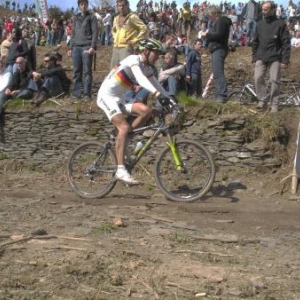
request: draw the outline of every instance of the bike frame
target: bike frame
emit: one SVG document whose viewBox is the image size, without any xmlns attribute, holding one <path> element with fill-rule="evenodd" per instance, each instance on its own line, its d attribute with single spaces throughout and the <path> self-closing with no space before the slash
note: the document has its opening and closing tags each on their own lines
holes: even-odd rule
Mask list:
<svg viewBox="0 0 300 300">
<path fill-rule="evenodd" d="M 244 84 L 241 94 L 242 95 L 245 91 L 246 89 L 253 97 L 257 98 L 257 95 L 252 87 L 254 87 L 254 86 L 248 83 L 247 83 L 245 84 Z"/>
<path fill-rule="evenodd" d="M 139 128 L 133 130 L 132 133 L 134 135 L 141 133 L 147 130 L 156 130 L 153 134 L 146 142 L 143 146 L 132 159 L 129 152 L 127 156 L 126 166 L 130 172 L 144 155 L 150 148 L 152 144 L 156 141 L 161 133 L 165 133 L 167 137 L 166 145 L 169 146 L 173 156 L 173 160 L 175 164 L 178 171 L 183 171 L 183 165 L 182 160 L 177 150 L 176 139 L 171 132 L 171 130 L 165 123 L 164 115 L 160 115 L 160 120 L 159 124 L 153 124 L 149 125 Z M 109 140 L 105 147 L 113 148 L 114 144 L 113 140 Z"/>
</svg>

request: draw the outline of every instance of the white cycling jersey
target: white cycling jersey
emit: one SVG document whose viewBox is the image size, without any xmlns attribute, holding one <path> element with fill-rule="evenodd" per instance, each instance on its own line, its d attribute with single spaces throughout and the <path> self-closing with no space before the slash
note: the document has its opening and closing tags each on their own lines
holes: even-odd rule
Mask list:
<svg viewBox="0 0 300 300">
<path fill-rule="evenodd" d="M 151 66 L 144 64 L 140 55 L 131 55 L 126 58 L 107 75 L 98 92 L 97 100 L 97 104 L 106 114 L 110 120 L 114 116 L 117 114 L 122 113 L 119 107 L 119 104 L 124 104 L 127 112 L 131 112 L 132 103 L 125 103 L 125 94 L 128 90 L 132 89 L 134 85 L 138 85 L 153 93 L 158 91 L 167 97 L 168 93 L 163 88 L 155 77 Z"/>
</svg>

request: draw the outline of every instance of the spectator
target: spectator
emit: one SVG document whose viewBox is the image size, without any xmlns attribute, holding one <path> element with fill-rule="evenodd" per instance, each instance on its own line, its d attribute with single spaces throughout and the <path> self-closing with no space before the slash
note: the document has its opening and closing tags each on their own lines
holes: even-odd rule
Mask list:
<svg viewBox="0 0 300 300">
<path fill-rule="evenodd" d="M 295 35 L 291 40 L 291 45 L 292 47 L 296 47 L 296 48 L 300 47 L 300 33 L 298 30 Z"/>
<path fill-rule="evenodd" d="M 46 31 L 47 39 L 47 46 L 52 46 L 52 23 L 53 21 L 51 17 L 48 17 L 44 25 L 45 31 Z"/>
<path fill-rule="evenodd" d="M 178 63 L 177 58 L 177 53 L 175 49 L 170 49 L 165 53 L 164 58 L 164 62 L 161 69 L 159 73 L 159 82 L 161 83 L 165 90 L 169 92 L 170 96 L 176 96 L 180 88 L 180 86 L 184 78 L 184 72 L 185 74 L 184 65 L 180 63 Z"/>
<path fill-rule="evenodd" d="M 74 20 L 70 48 L 67 55 L 72 56 L 74 79 L 74 85 L 72 94 L 74 98 L 79 99 L 82 97 L 82 84 L 83 86 L 83 96 L 84 100 L 91 100 L 92 80 L 92 69 L 93 57 L 96 50 L 98 37 L 98 27 L 97 20 L 94 14 L 93 14 L 88 11 L 88 0 L 78 0 L 78 5 L 81 12 L 76 15 Z"/>
<path fill-rule="evenodd" d="M 271 85 L 270 97 L 271 105 L 271 112 L 274 113 L 278 112 L 278 107 L 280 88 L 279 82 L 281 77 L 280 70 L 282 68 L 286 68 L 290 59 L 290 51 L 291 51 L 289 34 L 286 23 L 276 17 L 275 10 L 276 8 L 273 2 L 269 1 L 263 3 L 262 8 L 264 19 L 258 22 L 253 42 L 252 51 L 252 60 L 255 65 L 254 78 L 257 95 L 259 100 L 257 108 L 262 109 L 267 105 L 267 101 L 268 95 L 266 90 L 266 86 L 264 78 L 265 73 L 269 68 L 269 73 Z"/>
<path fill-rule="evenodd" d="M 17 67 L 18 66 L 13 66 L 15 65 L 16 59 L 19 56 L 24 56 L 23 46 L 22 35 L 22 31 L 18 28 L 14 28 L 12 31 L 12 44 L 8 51 L 7 60 L 8 65 L 7 70 L 11 72 L 12 73 L 16 71 Z"/>
<path fill-rule="evenodd" d="M 13 41 L 13 37 L 11 32 L 7 32 L 6 39 L 2 41 L 1 46 L 1 58 L 3 57 L 7 58 L 8 57 L 8 53 L 10 48 L 12 45 Z"/>
<path fill-rule="evenodd" d="M 102 21 L 104 26 L 104 31 L 102 35 L 101 40 L 102 45 L 109 46 L 111 43 L 111 32 L 112 20 L 112 16 L 109 9 L 107 9 L 107 12 L 105 16 Z"/>
<path fill-rule="evenodd" d="M 202 35 L 207 38 L 208 44 L 208 48 L 211 54 L 212 60 L 212 69 L 215 86 L 215 100 L 220 103 L 226 102 L 227 98 L 227 84 L 225 76 L 224 69 L 225 60 L 227 56 L 228 52 L 228 43 L 230 28 L 232 24 L 231 20 L 225 16 L 221 16 L 221 12 L 219 8 L 215 6 L 208 7 L 208 13 L 209 17 L 212 22 L 212 26 L 208 33 Z"/>
<path fill-rule="evenodd" d="M 233 22 L 233 23 L 230 29 L 229 40 L 229 47 L 235 48 L 242 45 L 242 41 L 243 31 L 238 25 L 237 22 Z"/>
<path fill-rule="evenodd" d="M 187 3 L 183 3 L 183 8 L 179 17 L 181 20 L 181 33 L 187 37 L 187 42 L 189 42 L 190 38 L 191 29 L 191 25 L 192 13 Z"/>
<path fill-rule="evenodd" d="M 38 46 L 40 45 L 40 40 L 42 32 L 43 25 L 42 24 L 40 18 L 37 18 L 37 19 L 34 25 L 35 39 L 35 45 Z M 29 33 L 28 36 L 29 38 Z"/>
<path fill-rule="evenodd" d="M 58 35 L 57 44 L 60 44 L 63 39 L 64 41 L 65 27 L 65 20 L 64 15 L 61 15 L 60 19 L 58 20 L 57 25 Z"/>
<path fill-rule="evenodd" d="M 204 21 L 203 23 L 202 21 L 200 29 L 198 33 L 197 37 L 203 41 L 203 47 L 207 48 L 207 43 L 206 38 L 203 37 L 203 32 L 204 34 L 205 35 L 208 31 L 207 25 Z"/>
<path fill-rule="evenodd" d="M 40 46 L 46 46 L 47 42 L 46 36 L 43 34 L 41 36 L 40 42 Z"/>
<path fill-rule="evenodd" d="M 34 41 L 32 41 L 29 37 L 29 32 L 27 29 L 23 29 L 22 32 L 23 46 L 23 56 L 27 58 L 27 64 L 30 70 L 32 71 L 36 70 L 36 50 Z"/>
<path fill-rule="evenodd" d="M 14 27 L 14 23 L 12 22 L 11 18 L 7 18 L 5 22 L 5 28 L 7 32 L 12 32 Z"/>
<path fill-rule="evenodd" d="M 243 6 L 242 6 L 243 4 L 239 2 L 237 6 L 236 4 L 235 11 L 235 13 L 237 17 L 237 22 L 240 27 L 243 27 L 242 20 L 242 16 L 241 18 L 242 12 Z"/>
<path fill-rule="evenodd" d="M 256 2 L 253 0 L 249 0 L 249 1 L 243 8 L 242 12 L 241 17 L 246 20 L 246 29 L 248 41 L 248 45 L 250 45 L 252 41 L 256 26 L 257 22 L 262 19 L 261 8 L 260 4 Z"/>
<path fill-rule="evenodd" d="M 51 46 L 55 46 L 57 43 L 59 36 L 58 24 L 57 19 L 54 18 L 51 24 L 51 39 L 50 44 Z"/>
<path fill-rule="evenodd" d="M 145 38 L 147 33 L 147 27 L 138 16 L 134 13 L 130 11 L 129 4 L 129 0 L 117 0 L 117 5 L 118 15 L 114 18 L 112 31 L 114 43 L 113 47 L 113 51 L 111 61 L 111 68 L 119 64 L 119 62 L 125 58 L 129 55 L 133 53 L 133 46 L 139 41 Z"/>
<path fill-rule="evenodd" d="M 37 92 L 35 98 L 34 96 L 33 102 L 38 106 L 46 100 L 51 97 L 58 97 L 68 93 L 68 88 L 66 80 L 68 79 L 64 70 L 61 66 L 56 64 L 57 56 L 49 54 L 45 54 L 44 59 L 44 67 L 36 72 L 32 72 L 32 78 L 29 84 L 29 88 Z"/>
<path fill-rule="evenodd" d="M 228 13 L 228 18 L 230 18 L 232 22 L 233 23 L 237 23 L 238 21 L 238 17 L 237 17 L 235 9 L 231 9 L 229 15 Z"/>
<path fill-rule="evenodd" d="M 165 52 L 172 48 L 174 48 L 175 44 L 174 45 L 175 41 L 175 36 L 172 34 L 168 34 L 165 36 L 165 40 L 162 44 Z"/>
<path fill-rule="evenodd" d="M 1 117 L 3 105 L 6 98 L 5 95 L 5 91 L 6 89 L 9 85 L 11 81 L 12 76 L 11 73 L 6 70 L 6 59 L 5 57 L 1 57 L 0 60 L 0 115 Z"/>
<path fill-rule="evenodd" d="M 186 60 L 187 61 L 186 66 L 186 80 L 188 84 L 188 93 L 193 96 L 199 98 L 201 97 L 202 93 L 202 88 L 201 67 L 201 49 L 203 44 L 201 39 L 196 39 L 194 43 L 193 48 L 189 53 Z"/>
<path fill-rule="evenodd" d="M 26 59 L 20 56 L 16 58 L 17 71 L 12 75 L 12 80 L 5 91 L 5 97 L 4 101 L 9 100 L 7 99 L 20 98 L 25 99 L 27 100 L 32 98 L 34 94 L 33 95 L 33 91 L 29 90 L 28 86 L 30 78 L 30 73 L 31 73 L 27 65 Z"/>
</svg>

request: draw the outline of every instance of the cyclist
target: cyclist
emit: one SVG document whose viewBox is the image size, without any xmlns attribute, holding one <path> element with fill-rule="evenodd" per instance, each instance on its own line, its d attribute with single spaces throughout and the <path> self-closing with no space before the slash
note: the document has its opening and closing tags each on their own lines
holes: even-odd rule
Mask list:
<svg viewBox="0 0 300 300">
<path fill-rule="evenodd" d="M 152 93 L 155 98 L 162 96 L 168 97 L 168 93 L 163 88 L 155 77 L 153 67 L 160 55 L 164 53 L 162 44 L 157 40 L 150 38 L 139 41 L 139 45 L 140 55 L 130 55 L 119 63 L 108 75 L 102 84 L 98 92 L 97 100 L 97 104 L 105 113 L 114 126 L 119 130 L 116 139 L 116 155 L 118 166 L 116 174 L 117 179 L 130 184 L 139 184 L 129 173 L 125 167 L 125 147 L 128 134 L 131 130 L 141 126 L 151 117 L 152 111 L 148 106 L 143 103 L 137 102 L 133 99 L 129 101 L 124 98 L 126 91 L 133 89 L 138 85 Z M 137 117 L 130 126 L 125 118 L 125 114 L 137 115 Z"/>
</svg>

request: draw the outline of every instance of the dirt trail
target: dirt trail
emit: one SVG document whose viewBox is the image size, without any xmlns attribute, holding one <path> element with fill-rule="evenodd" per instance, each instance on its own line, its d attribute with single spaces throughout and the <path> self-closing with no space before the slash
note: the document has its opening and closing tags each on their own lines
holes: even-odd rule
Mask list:
<svg viewBox="0 0 300 300">
<path fill-rule="evenodd" d="M 196 203 L 184 204 L 167 201 L 157 189 L 149 190 L 145 187 L 128 188 L 121 184 L 106 198 L 99 200 L 84 200 L 76 196 L 70 189 L 64 176 L 51 176 L 41 173 L 6 174 L 1 183 L 0 234 L 0 299 L 170 299 L 299 299 L 300 289 L 299 281 L 300 273 L 300 235 L 299 226 L 300 202 L 297 197 L 291 198 L 288 192 L 279 195 L 281 188 L 268 190 L 257 184 L 258 175 L 241 172 L 228 177 L 226 182 L 217 181 L 207 198 Z"/>
</svg>

